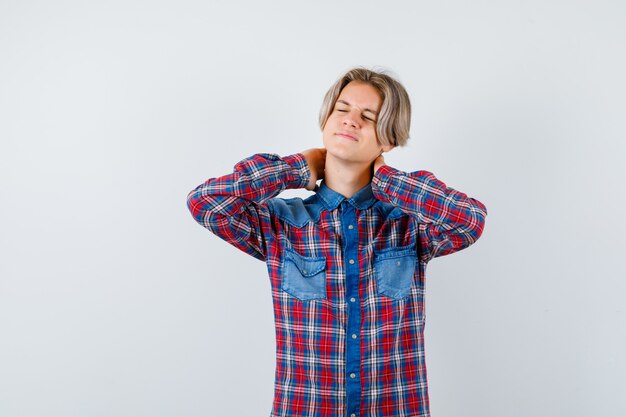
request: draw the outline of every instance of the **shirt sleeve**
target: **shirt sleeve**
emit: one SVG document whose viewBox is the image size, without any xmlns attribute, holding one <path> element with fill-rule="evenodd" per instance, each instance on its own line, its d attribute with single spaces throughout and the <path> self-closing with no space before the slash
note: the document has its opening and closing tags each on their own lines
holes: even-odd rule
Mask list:
<svg viewBox="0 0 626 417">
<path fill-rule="evenodd" d="M 427 262 L 435 257 L 451 254 L 467 247 L 474 243 L 481 235 L 484 227 L 487 210 L 485 205 L 476 199 L 447 186 L 430 172 L 423 170 L 407 173 L 387 165 L 383 165 L 377 169 L 372 179 L 372 189 L 374 196 L 378 199 L 392 204 L 417 219 L 418 225 L 419 241 L 421 246 L 420 257 L 422 261 Z"/>
<path fill-rule="evenodd" d="M 267 254 L 267 240 L 272 238 L 270 212 L 266 201 L 276 196 L 285 189 L 305 188 L 308 183 L 311 173 L 303 154 L 299 153 L 283 157 L 275 154 L 258 153 L 240 161 L 235 165 L 232 173 L 216 178 L 210 178 L 190 192 L 187 197 L 187 207 L 196 221 L 222 239 L 257 259 L 265 261 Z"/>
</svg>

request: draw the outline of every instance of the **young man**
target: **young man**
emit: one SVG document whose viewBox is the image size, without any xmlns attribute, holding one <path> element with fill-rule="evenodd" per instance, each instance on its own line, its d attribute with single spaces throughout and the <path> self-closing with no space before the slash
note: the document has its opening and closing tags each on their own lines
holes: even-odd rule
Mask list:
<svg viewBox="0 0 626 417">
<path fill-rule="evenodd" d="M 187 205 L 196 221 L 224 240 L 248 254 L 266 262 L 271 283 L 276 329 L 276 375 L 272 417 L 300 416 L 351 417 L 430 416 L 423 340 L 425 273 L 428 260 L 467 248 L 482 235 L 487 209 L 481 202 L 445 185 L 431 173 L 424 170 L 406 173 L 385 164 L 382 153 L 407 143 L 410 124 L 410 102 L 404 87 L 388 75 L 357 67 L 344 74 L 327 92 L 319 117 L 325 146 L 282 157 L 265 153 L 255 154 L 237 163 L 232 174 L 209 179 L 189 193 Z M 316 193 L 306 198 L 278 199 L 281 190 L 303 187 Z"/>
</svg>

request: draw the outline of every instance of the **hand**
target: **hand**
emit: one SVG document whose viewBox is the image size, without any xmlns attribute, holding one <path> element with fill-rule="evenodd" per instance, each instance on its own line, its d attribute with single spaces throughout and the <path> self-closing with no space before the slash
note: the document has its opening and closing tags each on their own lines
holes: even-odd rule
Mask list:
<svg viewBox="0 0 626 417">
<path fill-rule="evenodd" d="M 308 190 L 312 191 L 315 189 L 317 181 L 324 178 L 324 174 L 326 155 L 326 148 L 313 148 L 300 152 L 303 154 L 311 172 L 311 176 L 309 182 L 305 188 Z"/>
<path fill-rule="evenodd" d="M 374 162 L 373 173 L 375 174 L 377 170 L 380 166 L 386 165 L 382 152 L 376 159 Z"/>
</svg>

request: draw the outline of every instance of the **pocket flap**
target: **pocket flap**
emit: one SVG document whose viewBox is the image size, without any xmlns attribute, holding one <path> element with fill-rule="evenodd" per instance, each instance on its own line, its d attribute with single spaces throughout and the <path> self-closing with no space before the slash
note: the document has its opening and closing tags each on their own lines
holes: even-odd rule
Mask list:
<svg viewBox="0 0 626 417">
<path fill-rule="evenodd" d="M 319 273 L 325 269 L 326 263 L 326 257 L 307 257 L 303 256 L 296 252 L 292 250 L 286 249 L 285 254 L 287 259 L 293 262 L 303 276 L 308 277 L 313 276 Z"/>
<path fill-rule="evenodd" d="M 380 251 L 374 251 L 374 262 L 381 261 L 387 259 L 402 257 L 415 258 L 416 256 L 416 249 L 411 246 L 404 246 L 397 248 L 392 248 L 384 249 Z"/>
</svg>

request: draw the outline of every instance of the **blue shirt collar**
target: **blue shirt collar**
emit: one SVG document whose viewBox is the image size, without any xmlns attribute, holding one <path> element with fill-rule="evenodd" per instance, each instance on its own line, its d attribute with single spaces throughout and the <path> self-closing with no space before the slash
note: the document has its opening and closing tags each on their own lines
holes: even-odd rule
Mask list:
<svg viewBox="0 0 626 417">
<path fill-rule="evenodd" d="M 321 198 L 329 210 L 333 210 L 345 199 L 358 209 L 363 210 L 368 208 L 377 201 L 373 194 L 371 185 L 371 181 L 365 186 L 355 193 L 352 197 L 348 198 L 328 187 L 323 179 L 317 190 L 317 193 Z"/>
</svg>

